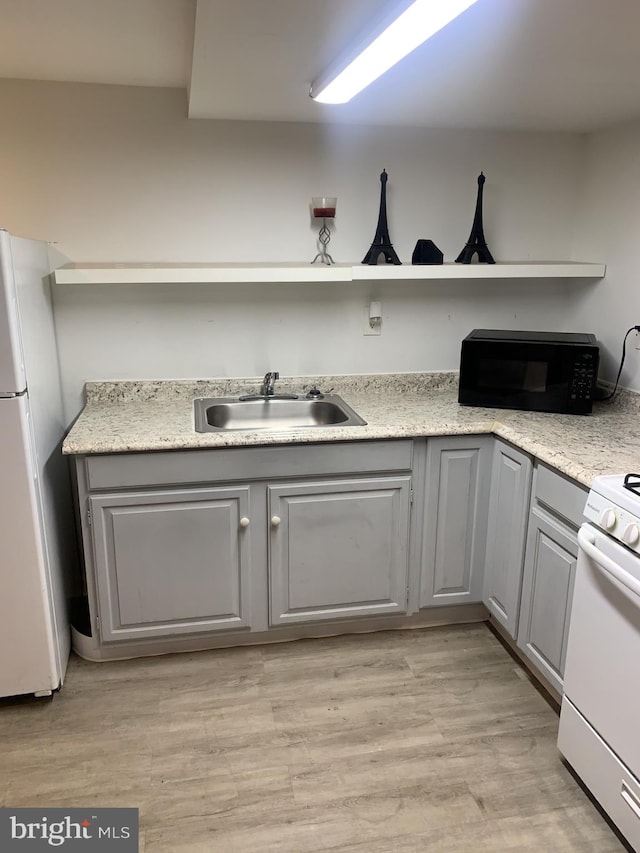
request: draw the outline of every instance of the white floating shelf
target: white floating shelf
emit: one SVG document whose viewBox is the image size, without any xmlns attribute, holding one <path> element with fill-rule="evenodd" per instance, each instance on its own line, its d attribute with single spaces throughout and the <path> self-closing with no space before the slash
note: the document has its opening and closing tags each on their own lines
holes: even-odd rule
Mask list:
<svg viewBox="0 0 640 853">
<path fill-rule="evenodd" d="M 140 284 L 185 283 L 220 284 L 229 283 L 326 282 L 336 281 L 347 282 L 352 280 L 352 265 L 338 264 L 330 266 L 321 265 L 285 263 L 263 264 L 209 264 L 199 263 L 179 264 L 149 263 L 109 264 L 91 263 L 65 265 L 55 271 L 55 281 L 59 284 Z"/>
<path fill-rule="evenodd" d="M 361 281 L 402 281 L 553 278 L 580 278 L 591 279 L 604 277 L 606 269 L 604 264 L 569 262 L 513 262 L 490 265 L 445 263 L 441 265 L 369 265 L 336 264 L 331 266 L 290 263 L 258 264 L 157 264 L 153 263 L 109 264 L 104 263 L 68 264 L 56 270 L 54 275 L 56 284 L 96 285 L 101 284 L 130 284 L 197 283 L 201 284 L 315 282 L 321 283 Z"/>
<path fill-rule="evenodd" d="M 441 265 L 357 266 L 352 267 L 354 280 L 434 280 L 455 279 L 462 280 L 485 279 L 556 278 L 600 278 L 604 276 L 606 268 L 604 264 L 569 262 L 509 262 L 492 264 L 468 264 L 446 263 Z"/>
</svg>

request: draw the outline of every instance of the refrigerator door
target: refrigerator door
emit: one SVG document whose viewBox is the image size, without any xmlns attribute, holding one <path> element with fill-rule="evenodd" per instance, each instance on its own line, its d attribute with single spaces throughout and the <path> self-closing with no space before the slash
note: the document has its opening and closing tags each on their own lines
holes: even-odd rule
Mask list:
<svg viewBox="0 0 640 853">
<path fill-rule="evenodd" d="M 10 237 L 7 231 L 0 230 L 0 398 L 23 392 L 26 387 L 25 369 L 23 359 L 16 290 Z"/>
<path fill-rule="evenodd" d="M 51 604 L 46 549 L 43 539 L 37 468 L 33 457 L 28 397 L 23 395 L 13 398 L 0 400 L 0 475 L 2 486 L 0 490 L 0 646 L 0 696 L 4 697 L 30 693 L 45 694 L 58 687 L 61 680 L 61 665 Z"/>
</svg>

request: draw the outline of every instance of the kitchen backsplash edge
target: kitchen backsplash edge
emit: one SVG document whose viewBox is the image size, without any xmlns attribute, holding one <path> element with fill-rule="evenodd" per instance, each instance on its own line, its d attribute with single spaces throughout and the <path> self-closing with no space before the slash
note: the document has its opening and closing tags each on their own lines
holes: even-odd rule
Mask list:
<svg viewBox="0 0 640 853">
<path fill-rule="evenodd" d="M 263 377 L 234 377 L 232 378 L 151 380 L 89 381 L 85 383 L 85 398 L 87 403 L 157 402 L 205 397 L 235 396 L 241 394 L 259 392 Z M 348 393 L 365 392 L 370 389 L 383 394 L 386 387 L 397 393 L 419 393 L 450 388 L 457 384 L 458 372 L 429 372 L 421 373 L 364 374 L 329 376 L 305 376 L 295 377 L 283 376 L 277 381 L 276 391 L 280 393 L 305 393 L 315 386 L 324 392 Z"/>
<path fill-rule="evenodd" d="M 85 382 L 85 403 L 163 402 L 206 397 L 234 396 L 246 393 L 258 393 L 262 382 L 262 377 L 219 377 L 208 379 L 101 380 Z M 277 383 L 277 391 L 281 393 L 305 393 L 314 386 L 326 393 L 332 392 L 348 394 L 372 390 L 383 394 L 386 388 L 397 393 L 414 394 L 455 388 L 458 381 L 458 370 L 408 373 L 324 375 L 312 376 L 283 376 Z M 606 408 L 619 412 L 640 413 L 640 393 L 619 387 L 613 399 L 596 404 L 601 412 Z"/>
</svg>

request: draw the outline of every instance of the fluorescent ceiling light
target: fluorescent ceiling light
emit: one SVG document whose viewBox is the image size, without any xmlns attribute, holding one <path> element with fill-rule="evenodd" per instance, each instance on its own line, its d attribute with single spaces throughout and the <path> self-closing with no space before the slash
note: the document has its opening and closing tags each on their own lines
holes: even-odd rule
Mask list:
<svg viewBox="0 0 640 853">
<path fill-rule="evenodd" d="M 379 34 L 368 39 L 365 46 L 349 64 L 342 63 L 337 70 L 328 72 L 311 85 L 310 95 L 313 99 L 323 103 L 338 104 L 347 102 L 386 71 L 475 3 L 478 0 L 415 0 Z"/>
</svg>

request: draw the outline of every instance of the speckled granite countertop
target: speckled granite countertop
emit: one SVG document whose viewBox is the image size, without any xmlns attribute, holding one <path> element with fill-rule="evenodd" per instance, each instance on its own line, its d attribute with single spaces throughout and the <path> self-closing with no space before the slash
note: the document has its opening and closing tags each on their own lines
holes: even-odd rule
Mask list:
<svg viewBox="0 0 640 853">
<path fill-rule="evenodd" d="M 612 402 L 597 403 L 591 416 L 558 415 L 460 406 L 457 402 L 457 375 L 453 373 L 428 373 L 324 377 L 282 378 L 277 385 L 277 392 L 304 392 L 313 386 L 339 394 L 367 422 L 366 426 L 309 428 L 281 431 L 264 430 L 197 433 L 194 428 L 193 399 L 200 397 L 230 396 L 257 392 L 261 379 L 97 382 L 86 383 L 86 405 L 63 444 L 63 453 L 78 455 L 241 446 L 342 441 L 442 435 L 494 433 L 588 487 L 596 475 L 640 470 L 640 397 L 621 391 Z"/>
</svg>

